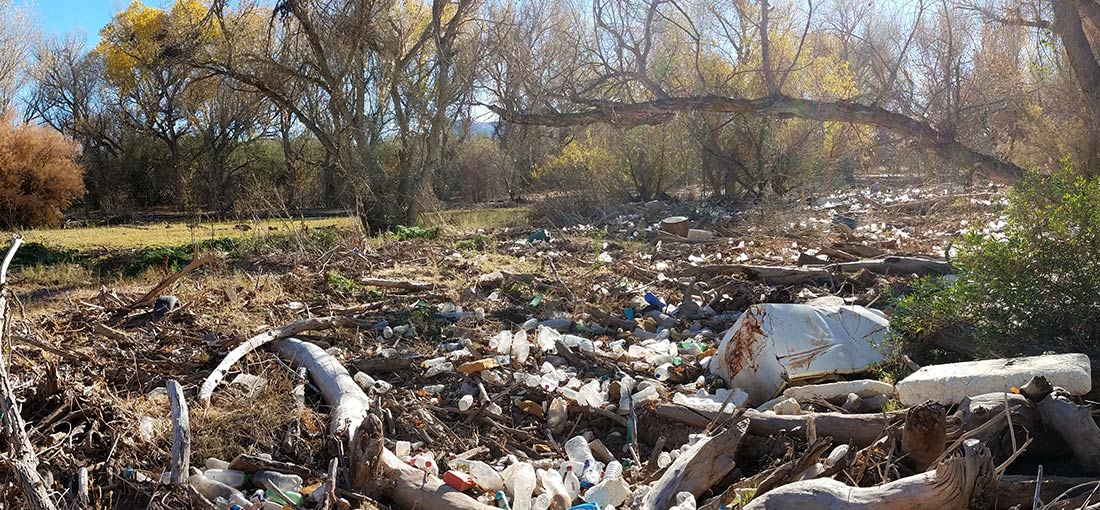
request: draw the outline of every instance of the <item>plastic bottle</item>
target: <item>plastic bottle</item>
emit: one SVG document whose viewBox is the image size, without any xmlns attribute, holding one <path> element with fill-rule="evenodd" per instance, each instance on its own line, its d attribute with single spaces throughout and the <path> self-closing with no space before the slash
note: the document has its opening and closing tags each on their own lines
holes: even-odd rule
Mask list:
<svg viewBox="0 0 1100 510">
<path fill-rule="evenodd" d="M 226 469 L 208 469 L 202 474 L 208 478 L 234 488 L 239 488 L 244 485 L 247 475 L 241 471 Z"/>
<path fill-rule="evenodd" d="M 211 457 L 205 460 L 204 464 L 207 469 L 228 469 L 230 464 L 229 462 L 221 460 L 220 459 Z"/>
<path fill-rule="evenodd" d="M 413 466 L 435 476 L 438 476 L 439 472 L 438 466 L 433 455 L 429 452 L 425 452 L 412 457 L 411 462 Z"/>
<path fill-rule="evenodd" d="M 300 505 L 303 499 L 302 495 L 297 492 L 291 492 L 283 491 L 283 495 L 274 489 L 267 489 L 265 493 L 267 500 L 264 507 L 266 507 L 273 503 L 285 506 L 289 503 L 296 505 Z M 287 499 L 283 498 L 284 493 Z"/>
<path fill-rule="evenodd" d="M 556 342 L 562 339 L 562 335 L 556 330 L 540 325 L 537 329 L 537 341 L 539 348 L 542 352 L 552 351 L 556 350 Z"/>
<path fill-rule="evenodd" d="M 563 398 L 554 398 L 551 402 L 548 410 L 547 423 L 551 428 L 552 430 L 561 424 L 565 424 L 568 418 L 568 404 Z"/>
<path fill-rule="evenodd" d="M 447 358 L 443 356 L 432 358 L 425 360 L 421 363 L 421 366 L 426 369 L 429 369 L 440 364 L 447 362 Z"/>
<path fill-rule="evenodd" d="M 582 436 L 574 436 L 565 443 L 564 448 L 568 457 L 572 461 L 582 463 L 595 460 L 590 448 L 587 440 Z"/>
<path fill-rule="evenodd" d="M 235 501 L 239 497 L 247 502 L 247 498 L 238 490 L 225 484 L 209 478 L 200 472 L 189 477 L 189 483 L 198 492 L 211 501 L 220 497 L 228 501 Z"/>
<path fill-rule="evenodd" d="M 692 493 L 685 491 L 681 491 L 675 496 L 676 506 L 681 510 L 696 510 L 696 500 Z"/>
<path fill-rule="evenodd" d="M 491 466 L 481 461 L 457 458 L 448 462 L 450 467 L 463 470 L 469 473 L 475 484 L 476 484 L 488 493 L 504 489 L 504 481 L 500 474 Z"/>
<path fill-rule="evenodd" d="M 257 487 L 266 489 L 270 488 L 268 484 L 269 481 L 277 487 L 285 492 L 300 492 L 302 487 L 303 481 L 301 477 L 293 474 L 287 474 L 271 471 L 258 471 L 251 476 L 252 484 Z"/>
<path fill-rule="evenodd" d="M 617 460 L 613 460 L 605 466 L 604 475 L 604 479 L 610 479 L 621 478 L 623 474 L 623 467 L 621 463 Z"/>
<path fill-rule="evenodd" d="M 376 379 L 363 372 L 358 372 L 353 376 L 353 380 L 365 391 L 372 392 L 378 394 L 383 394 L 392 389 L 392 385 L 385 381 Z"/>
<path fill-rule="evenodd" d="M 572 502 L 565 487 L 562 476 L 557 470 L 538 469 L 536 472 L 541 483 L 543 493 L 547 498 L 547 507 L 552 506 L 555 508 L 568 508 Z M 536 507 L 538 503 L 536 499 Z"/>
<path fill-rule="evenodd" d="M 527 338 L 527 334 L 525 330 L 521 330 L 512 336 L 511 355 L 521 364 L 526 362 L 530 353 L 530 344 Z"/>
<path fill-rule="evenodd" d="M 647 386 L 647 387 L 633 394 L 631 397 L 634 406 L 636 407 L 644 403 L 657 400 L 659 396 L 659 392 L 655 386 Z"/>
<path fill-rule="evenodd" d="M 444 373 L 454 371 L 454 367 L 453 363 L 449 362 L 444 362 L 431 367 L 425 372 L 424 377 L 429 378 L 437 376 Z"/>
<path fill-rule="evenodd" d="M 657 367 L 654 373 L 655 379 L 662 381 L 667 380 L 669 376 L 669 373 L 673 366 L 671 363 L 664 363 Z"/>
<path fill-rule="evenodd" d="M 503 490 L 495 492 L 494 499 L 497 507 L 506 510 L 510 510 L 511 508 L 507 497 Z"/>
<path fill-rule="evenodd" d="M 499 333 L 490 340 L 490 347 L 495 348 L 498 353 L 506 355 L 511 352 L 512 344 L 512 332 L 505 330 Z"/>
<path fill-rule="evenodd" d="M 473 405 L 474 401 L 474 397 L 471 395 L 465 395 L 459 399 L 458 404 L 458 408 L 463 411 L 469 410 Z"/>
<path fill-rule="evenodd" d="M 548 374 L 543 374 L 539 379 L 539 384 L 546 392 L 551 392 L 555 391 L 559 387 L 559 383 L 558 379 Z"/>
<path fill-rule="evenodd" d="M 668 452 L 662 451 L 658 456 L 657 461 L 657 465 L 661 468 L 665 468 L 669 466 L 672 462 L 671 456 Z"/>
<path fill-rule="evenodd" d="M 423 387 L 422 390 L 425 394 L 432 395 L 436 395 L 442 392 L 446 388 L 445 385 L 439 384 L 434 385 L 428 385 Z"/>
<path fill-rule="evenodd" d="M 539 322 L 537 318 L 530 318 L 520 325 L 520 329 L 523 331 L 531 330 L 537 327 Z"/>
<path fill-rule="evenodd" d="M 628 484 L 621 478 L 604 481 L 588 489 L 584 494 L 584 498 L 586 502 L 595 504 L 601 508 L 609 505 L 613 506 L 617 506 L 623 503 L 631 494 Z"/>
<path fill-rule="evenodd" d="M 505 474 L 505 487 L 510 486 L 512 493 L 512 501 L 511 505 L 514 510 L 530 510 L 532 502 L 532 497 L 536 484 L 536 474 L 534 468 L 529 464 L 522 462 L 511 465 Z"/>
<path fill-rule="evenodd" d="M 571 504 L 580 495 L 581 489 L 581 483 L 576 473 L 573 471 L 572 466 L 567 466 L 565 475 L 563 477 L 563 484 L 566 490 L 566 494 Z"/>
<path fill-rule="evenodd" d="M 502 415 L 503 409 L 499 405 L 494 402 L 489 402 L 485 407 L 487 412 L 492 415 Z"/>
<path fill-rule="evenodd" d="M 452 352 L 460 350 L 471 346 L 473 342 L 469 339 L 461 339 L 454 342 L 449 342 L 441 344 L 440 347 L 441 351 L 446 352 Z"/>
</svg>

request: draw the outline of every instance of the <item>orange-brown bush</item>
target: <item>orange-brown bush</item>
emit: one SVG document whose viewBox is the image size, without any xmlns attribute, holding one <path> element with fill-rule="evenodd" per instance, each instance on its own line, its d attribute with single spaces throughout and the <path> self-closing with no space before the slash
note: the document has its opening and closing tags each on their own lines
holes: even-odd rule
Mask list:
<svg viewBox="0 0 1100 510">
<path fill-rule="evenodd" d="M 0 227 L 25 227 L 57 224 L 62 217 L 62 211 L 84 194 L 83 169 L 76 161 L 79 154 L 78 144 L 51 128 L 14 123 L 10 117 L 0 118 Z"/>
</svg>

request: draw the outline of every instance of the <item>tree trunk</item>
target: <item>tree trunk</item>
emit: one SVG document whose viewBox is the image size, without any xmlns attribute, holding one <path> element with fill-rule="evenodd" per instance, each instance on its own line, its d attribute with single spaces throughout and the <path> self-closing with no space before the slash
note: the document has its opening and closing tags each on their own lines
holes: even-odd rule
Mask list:
<svg viewBox="0 0 1100 510">
<path fill-rule="evenodd" d="M 1053 12 L 1053 30 L 1059 35 L 1069 63 L 1084 97 L 1086 108 L 1084 120 L 1089 133 L 1088 143 L 1082 163 L 1087 172 L 1094 175 L 1100 174 L 1100 64 L 1097 60 L 1082 25 L 1082 19 L 1078 4 L 1087 9 L 1087 3 L 1093 0 L 1052 0 Z"/>
</svg>

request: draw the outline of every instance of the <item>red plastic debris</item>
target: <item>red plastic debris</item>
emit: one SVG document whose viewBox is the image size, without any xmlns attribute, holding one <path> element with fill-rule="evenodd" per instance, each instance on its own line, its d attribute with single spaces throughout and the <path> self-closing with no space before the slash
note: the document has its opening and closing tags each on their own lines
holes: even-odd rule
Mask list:
<svg viewBox="0 0 1100 510">
<path fill-rule="evenodd" d="M 464 472 L 452 470 L 448 470 L 442 477 L 443 481 L 449 486 L 459 491 L 464 491 L 476 486 L 471 476 Z"/>
</svg>

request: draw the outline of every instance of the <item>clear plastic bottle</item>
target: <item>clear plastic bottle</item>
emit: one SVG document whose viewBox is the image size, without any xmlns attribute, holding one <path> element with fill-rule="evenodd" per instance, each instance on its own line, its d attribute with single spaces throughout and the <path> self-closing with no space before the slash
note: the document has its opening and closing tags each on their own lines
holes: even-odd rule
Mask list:
<svg viewBox="0 0 1100 510">
<path fill-rule="evenodd" d="M 447 372 L 454 372 L 454 367 L 453 363 L 449 362 L 445 362 L 443 363 L 437 364 L 431 367 L 425 372 L 424 377 L 429 378 L 434 377 Z"/>
<path fill-rule="evenodd" d="M 671 363 L 665 363 L 658 366 L 655 371 L 654 374 L 655 379 L 662 381 L 667 380 L 669 376 L 670 371 L 673 366 Z"/>
<path fill-rule="evenodd" d="M 527 338 L 527 334 L 525 330 L 521 330 L 512 336 L 511 355 L 521 364 L 526 362 L 530 353 L 530 344 Z"/>
<path fill-rule="evenodd" d="M 539 322 L 537 318 L 531 318 L 526 321 L 519 326 L 521 330 L 525 331 L 533 329 L 537 327 Z"/>
<path fill-rule="evenodd" d="M 649 386 L 633 394 L 631 397 L 634 406 L 636 407 L 644 403 L 657 400 L 659 396 L 659 392 L 655 386 Z"/>
<path fill-rule="evenodd" d="M 628 484 L 621 478 L 604 481 L 588 489 L 584 494 L 584 498 L 586 502 L 595 504 L 600 508 L 610 505 L 617 506 L 621 504 L 632 495 Z"/>
<path fill-rule="evenodd" d="M 495 492 L 504 488 L 504 481 L 500 474 L 491 466 L 481 461 L 457 458 L 448 462 L 450 467 L 463 470 L 469 474 L 475 483 L 484 490 L 490 492 Z"/>
<path fill-rule="evenodd" d="M 230 464 L 230 463 L 217 458 L 212 457 L 205 460 L 204 464 L 207 469 L 228 469 Z"/>
<path fill-rule="evenodd" d="M 225 484 L 209 478 L 200 472 L 189 476 L 189 482 L 194 489 L 209 500 L 212 501 L 220 497 L 228 501 L 234 501 L 238 498 L 243 499 L 247 502 L 247 498 L 238 490 Z"/>
<path fill-rule="evenodd" d="M 298 475 L 280 473 L 272 471 L 258 471 L 251 476 L 252 483 L 255 487 L 266 489 L 270 488 L 268 484 L 269 481 L 282 490 L 286 492 L 300 492 L 303 484 L 303 479 Z"/>
<path fill-rule="evenodd" d="M 574 436 L 565 443 L 564 448 L 570 461 L 582 463 L 595 460 L 590 448 L 587 440 L 582 436 Z"/>
<path fill-rule="evenodd" d="M 225 469 L 208 469 L 202 474 L 208 478 L 234 488 L 239 488 L 243 486 L 247 476 L 244 472 L 235 470 Z"/>
<path fill-rule="evenodd" d="M 621 478 L 623 474 L 623 467 L 621 463 L 617 460 L 613 460 L 605 466 L 604 475 L 604 479 L 610 479 Z"/>
<path fill-rule="evenodd" d="M 510 476 L 506 476 L 505 486 L 511 485 L 512 493 L 512 508 L 515 510 L 530 510 L 532 502 L 532 497 L 536 484 L 536 474 L 534 468 L 529 464 L 521 462 L 509 467 L 511 471 Z"/>
<path fill-rule="evenodd" d="M 435 385 L 428 385 L 423 387 L 422 390 L 425 394 L 432 395 L 436 395 L 440 393 L 445 390 L 446 386 L 442 384 L 437 384 Z"/>
<path fill-rule="evenodd" d="M 504 330 L 499 333 L 490 340 L 490 347 L 495 349 L 499 354 L 506 355 L 511 353 L 513 336 L 510 331 Z"/>
</svg>

